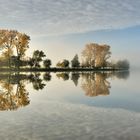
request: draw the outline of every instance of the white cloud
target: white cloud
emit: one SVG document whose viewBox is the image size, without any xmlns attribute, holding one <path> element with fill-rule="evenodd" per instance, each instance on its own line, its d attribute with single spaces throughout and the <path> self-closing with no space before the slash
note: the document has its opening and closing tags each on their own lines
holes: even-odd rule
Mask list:
<svg viewBox="0 0 140 140">
<path fill-rule="evenodd" d="M 106 29 L 113 29 L 122 28 L 130 26 L 140 25 L 140 1 L 138 0 L 100 0 L 12 0 L 14 1 L 8 0 L 0 0 L 0 28 L 13 28 L 25 32 L 29 32 L 30 34 L 39 35 L 63 34 L 72 33 L 77 33 L 91 31 Z"/>
</svg>

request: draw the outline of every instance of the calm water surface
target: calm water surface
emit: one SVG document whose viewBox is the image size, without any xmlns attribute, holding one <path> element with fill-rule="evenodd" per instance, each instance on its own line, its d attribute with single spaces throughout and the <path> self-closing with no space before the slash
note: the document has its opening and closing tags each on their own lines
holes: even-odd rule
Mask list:
<svg viewBox="0 0 140 140">
<path fill-rule="evenodd" d="M 0 125 L 1 123 L 0 132 L 0 138 L 3 140 L 48 140 L 93 140 L 115 140 L 122 139 L 131 140 L 140 139 L 140 99 L 140 75 L 139 71 L 132 71 L 130 72 L 127 71 L 123 72 L 105 73 L 101 72 L 95 73 L 91 72 L 69 73 L 10 73 L 12 74 L 4 73 L 0 73 Z"/>
</svg>

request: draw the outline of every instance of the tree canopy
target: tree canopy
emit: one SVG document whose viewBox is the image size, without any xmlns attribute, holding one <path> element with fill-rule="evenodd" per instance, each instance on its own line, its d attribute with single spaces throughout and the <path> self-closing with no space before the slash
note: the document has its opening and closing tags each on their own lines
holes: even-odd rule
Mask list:
<svg viewBox="0 0 140 140">
<path fill-rule="evenodd" d="M 110 56 L 111 54 L 110 50 L 110 46 L 105 44 L 106 45 L 101 45 L 94 43 L 89 43 L 91 44 L 87 44 L 82 52 L 82 55 L 84 63 L 85 64 L 90 67 L 98 67 L 105 66 L 107 62 L 107 60 Z"/>
<path fill-rule="evenodd" d="M 79 67 L 80 65 L 79 59 L 77 53 L 72 60 L 71 62 L 71 66 L 74 67 Z"/>
<path fill-rule="evenodd" d="M 0 30 L 0 48 L 2 52 L 2 56 L 8 59 L 9 66 L 11 66 L 10 62 L 10 58 L 14 55 L 15 49 L 16 51 L 16 53 L 15 53 L 17 57 L 18 60 L 20 60 L 16 62 L 19 62 L 22 57 L 24 56 L 26 51 L 29 46 L 30 36 L 27 35 L 23 33 L 21 33 L 15 30 Z"/>
<path fill-rule="evenodd" d="M 58 67 L 67 68 L 69 67 L 69 61 L 65 59 L 63 60 L 61 61 L 63 62 L 59 62 L 55 65 Z"/>
</svg>

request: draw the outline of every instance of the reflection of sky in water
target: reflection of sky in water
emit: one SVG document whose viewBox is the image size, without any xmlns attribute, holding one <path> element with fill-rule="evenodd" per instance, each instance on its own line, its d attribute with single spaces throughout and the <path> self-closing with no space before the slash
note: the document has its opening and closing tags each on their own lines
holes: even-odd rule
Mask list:
<svg viewBox="0 0 140 140">
<path fill-rule="evenodd" d="M 138 82 L 139 77 L 138 73 L 131 72 L 130 77 L 127 79 L 108 78 L 107 81 L 110 82 L 111 89 L 110 87 L 109 90 L 110 91 L 109 95 L 102 95 L 90 97 L 86 95 L 85 91 L 83 91 L 82 86 L 82 78 L 80 77 L 78 81 L 78 86 L 75 86 L 72 80 L 69 77 L 69 80 L 64 81 L 62 78 L 58 79 L 56 76 L 56 74 L 51 74 L 52 76 L 52 80 L 48 82 L 46 82 L 46 87 L 41 91 L 38 93 L 42 95 L 33 95 L 31 93 L 36 91 L 32 90 L 30 95 L 31 97 L 31 102 L 33 102 L 34 98 L 40 99 L 41 100 L 42 98 L 46 98 L 46 100 L 67 102 L 75 104 L 83 104 L 91 106 L 103 107 L 112 108 L 121 108 L 134 111 L 138 111 L 139 113 L 140 109 L 139 107 L 140 105 L 140 98 Z M 33 96 L 33 100 L 32 97 Z"/>
<path fill-rule="evenodd" d="M 110 94 L 106 96 L 97 96 L 91 97 L 85 96 L 85 91 L 82 90 L 81 85 L 84 80 L 80 77 L 77 88 L 74 84 L 72 80 L 63 81 L 63 79 L 58 79 L 55 73 L 51 73 L 52 77 L 51 81 L 44 81 L 46 87 L 42 90 L 37 91 L 32 88 L 33 86 L 31 82 L 26 82 L 26 87 L 29 93 L 30 104 L 24 107 L 20 107 L 15 111 L 0 111 L 0 135 L 1 139 L 12 139 L 16 140 L 23 139 L 37 140 L 39 139 L 44 140 L 49 139 L 56 140 L 60 139 L 63 140 L 67 139 L 88 140 L 92 139 L 97 140 L 107 140 L 111 139 L 115 140 L 122 139 L 130 140 L 135 139 L 139 139 L 140 137 L 139 131 L 140 127 L 139 122 L 140 118 L 139 107 L 140 101 L 139 103 L 140 98 L 138 81 L 139 77 L 139 73 L 131 72 L 130 76 L 127 80 L 114 78 L 108 78 L 107 81 L 109 81 L 111 86 L 110 90 Z M 131 112 L 136 111 L 138 112 Z"/>
</svg>

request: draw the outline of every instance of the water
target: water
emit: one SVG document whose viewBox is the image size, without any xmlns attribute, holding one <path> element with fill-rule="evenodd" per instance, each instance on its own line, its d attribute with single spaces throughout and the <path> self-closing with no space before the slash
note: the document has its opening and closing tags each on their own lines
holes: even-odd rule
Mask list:
<svg viewBox="0 0 140 140">
<path fill-rule="evenodd" d="M 115 140 L 122 139 L 131 140 L 140 139 L 140 132 L 139 134 L 140 126 L 139 122 L 140 120 L 140 73 L 137 71 L 132 71 L 130 72 L 126 71 L 124 72 L 105 73 L 101 72 L 95 73 L 90 72 L 70 73 L 10 73 L 12 74 L 4 73 L 0 73 L 0 125 L 1 123 L 0 132 L 0 138 L 3 140 L 39 140 L 72 140 L 93 140 Z"/>
</svg>

